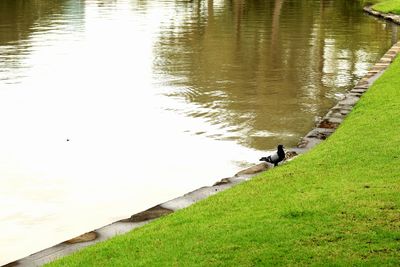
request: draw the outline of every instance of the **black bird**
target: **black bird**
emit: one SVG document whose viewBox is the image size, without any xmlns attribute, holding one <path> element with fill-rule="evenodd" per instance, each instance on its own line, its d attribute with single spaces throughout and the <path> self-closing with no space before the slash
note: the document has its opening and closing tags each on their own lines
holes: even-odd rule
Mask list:
<svg viewBox="0 0 400 267">
<path fill-rule="evenodd" d="M 285 157 L 285 153 L 283 149 L 283 145 L 278 145 L 277 150 L 277 152 L 267 157 L 263 157 L 259 160 L 262 161 L 268 162 L 274 164 L 274 166 L 277 166 L 279 162 L 281 162 Z"/>
</svg>

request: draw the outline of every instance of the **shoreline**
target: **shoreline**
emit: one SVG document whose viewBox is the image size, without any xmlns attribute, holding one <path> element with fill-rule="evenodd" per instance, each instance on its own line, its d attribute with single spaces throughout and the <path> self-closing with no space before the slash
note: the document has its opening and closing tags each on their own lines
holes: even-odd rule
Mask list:
<svg viewBox="0 0 400 267">
<path fill-rule="evenodd" d="M 115 222 L 59 244 L 33 254 L 21 259 L 3 266 L 35 266 L 44 264 L 72 253 L 82 248 L 124 233 L 147 224 L 155 219 L 191 205 L 203 199 L 248 180 L 259 173 L 269 169 L 269 165 L 265 163 L 261 163 L 240 172 L 231 177 L 223 179 L 211 186 L 205 186 L 184 195 L 151 208 L 147 210 L 133 215 L 129 218 Z M 310 132 L 303 137 L 297 148 L 293 149 L 300 154 L 306 152 L 330 136 L 339 126 L 344 119 L 350 112 L 362 95 L 385 70 L 389 66 L 400 51 L 400 42 L 396 42 L 381 58 L 378 62 L 373 65 L 365 76 L 350 90 L 345 95 L 317 124 Z"/>
<path fill-rule="evenodd" d="M 367 6 L 362 9 L 369 14 L 379 18 L 382 18 L 386 20 L 400 25 L 400 15 L 398 15 L 390 13 L 385 13 L 377 11 L 372 9 L 372 6 Z"/>
<path fill-rule="evenodd" d="M 250 179 L 260 173 L 266 171 L 272 167 L 266 163 L 261 163 L 241 171 L 231 177 L 222 179 L 211 186 L 205 186 L 179 197 L 158 205 L 139 213 L 135 214 L 130 217 L 110 224 L 77 237 L 43 250 L 21 259 L 3 266 L 39 266 L 68 255 L 83 248 L 127 232 L 142 226 L 158 218 L 189 206 L 199 201 L 217 193 L 225 190 Z M 316 127 L 303 137 L 297 148 L 292 149 L 297 153 L 301 154 L 306 152 L 329 137 L 334 132 L 349 113 L 360 98 L 368 89 L 377 78 L 379 78 L 400 52 L 400 41 L 391 47 L 357 84 L 350 90 L 345 95 L 335 106 L 331 108 L 325 116 L 317 123 Z"/>
</svg>

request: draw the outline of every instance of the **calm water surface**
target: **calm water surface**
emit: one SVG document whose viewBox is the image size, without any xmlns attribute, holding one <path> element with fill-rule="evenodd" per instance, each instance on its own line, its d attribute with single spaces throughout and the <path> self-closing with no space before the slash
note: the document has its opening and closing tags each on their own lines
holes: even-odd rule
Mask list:
<svg viewBox="0 0 400 267">
<path fill-rule="evenodd" d="M 292 147 L 336 101 L 364 75 L 369 67 L 398 39 L 396 27 L 365 15 L 358 4 L 343 0 L 191 1 L 77 0 L 39 1 L 1 0 L 0 8 L 0 265 L 142 210 L 235 173 L 241 167 L 257 162 L 258 158 L 274 148 L 279 142 Z"/>
</svg>

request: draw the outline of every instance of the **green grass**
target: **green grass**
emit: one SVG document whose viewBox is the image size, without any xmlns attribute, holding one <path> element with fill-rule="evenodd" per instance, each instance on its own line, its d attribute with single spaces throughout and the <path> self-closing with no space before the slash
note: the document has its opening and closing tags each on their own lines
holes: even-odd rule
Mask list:
<svg viewBox="0 0 400 267">
<path fill-rule="evenodd" d="M 400 0 L 380 0 L 376 1 L 377 0 L 373 1 L 378 3 L 374 5 L 373 6 L 372 8 L 377 11 L 384 12 L 382 13 L 387 13 L 400 14 Z"/>
<path fill-rule="evenodd" d="M 131 232 L 91 247 L 52 263 L 48 266 L 239 266 L 291 265 L 358 266 L 400 266 L 400 58 L 384 73 L 361 99 L 346 120 L 331 137 L 311 151 L 287 164 L 259 176 L 250 181 L 228 190 Z"/>
</svg>

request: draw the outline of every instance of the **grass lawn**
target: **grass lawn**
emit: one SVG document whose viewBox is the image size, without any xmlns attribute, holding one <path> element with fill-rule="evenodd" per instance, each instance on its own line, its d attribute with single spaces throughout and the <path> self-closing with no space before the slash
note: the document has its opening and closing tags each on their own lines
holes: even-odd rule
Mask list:
<svg viewBox="0 0 400 267">
<path fill-rule="evenodd" d="M 400 56 L 392 65 L 361 99 L 346 120 L 330 138 L 311 151 L 287 164 L 263 174 L 249 181 L 147 225 L 129 233 L 88 248 L 50 264 L 50 266 L 194 266 L 312 265 L 345 266 L 353 265 L 372 266 L 400 266 Z"/>
<path fill-rule="evenodd" d="M 372 8 L 377 11 L 384 12 L 382 13 L 387 13 L 400 14 L 400 0 L 375 0 L 374 2 L 378 3 L 374 5 L 373 6 Z"/>
</svg>

